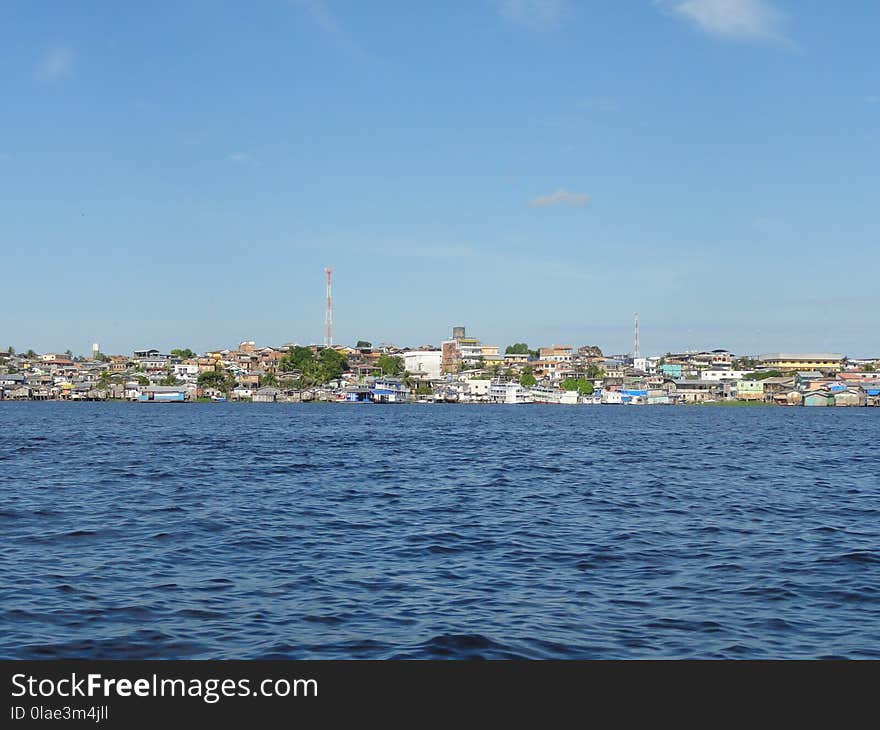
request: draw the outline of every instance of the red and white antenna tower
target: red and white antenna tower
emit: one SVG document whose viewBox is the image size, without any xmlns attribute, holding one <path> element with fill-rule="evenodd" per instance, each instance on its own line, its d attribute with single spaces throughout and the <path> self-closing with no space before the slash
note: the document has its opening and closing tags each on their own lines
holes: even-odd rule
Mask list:
<svg viewBox="0 0 880 730">
<path fill-rule="evenodd" d="M 332 302 L 331 291 L 332 267 L 325 268 L 326 278 L 326 301 L 325 324 L 325 346 L 328 347 L 332 346 Z"/>
</svg>

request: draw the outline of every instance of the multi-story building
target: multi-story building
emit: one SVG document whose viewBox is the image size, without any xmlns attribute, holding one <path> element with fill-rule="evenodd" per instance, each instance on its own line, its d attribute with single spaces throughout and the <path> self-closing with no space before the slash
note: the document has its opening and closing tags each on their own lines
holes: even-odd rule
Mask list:
<svg viewBox="0 0 880 730">
<path fill-rule="evenodd" d="M 441 345 L 441 368 L 443 372 L 453 372 L 457 370 L 460 364 L 470 365 L 489 364 L 500 364 L 503 360 L 499 353 L 499 346 L 483 345 L 478 338 L 470 338 L 466 336 L 466 331 L 464 327 L 458 326 L 453 328 L 453 336 L 451 340 L 444 341 Z"/>
<path fill-rule="evenodd" d="M 530 355 L 527 353 L 506 353 L 503 357 L 503 363 L 507 366 L 513 366 L 517 365 L 522 366 L 527 364 L 530 359 Z"/>
<path fill-rule="evenodd" d="M 402 353 L 405 370 L 408 372 L 426 379 L 440 379 L 443 360 L 443 350 L 413 350 Z"/>
<path fill-rule="evenodd" d="M 530 390 L 515 382 L 492 382 L 489 387 L 488 392 L 488 397 L 490 401 L 494 403 L 515 404 L 528 403 L 532 402 L 532 394 Z"/>
<path fill-rule="evenodd" d="M 481 345 L 481 356 L 486 366 L 491 366 L 500 364 L 504 362 L 504 358 L 500 353 L 500 347 L 496 345 Z"/>
<path fill-rule="evenodd" d="M 441 343 L 441 369 L 443 373 L 456 372 L 461 362 L 461 356 L 457 340 L 454 339 L 445 341 Z"/>
<path fill-rule="evenodd" d="M 845 356 L 837 353 L 770 353 L 759 356 L 760 366 L 765 369 L 777 370 L 785 372 L 796 371 L 810 371 L 814 370 L 824 372 L 830 371 L 835 372 L 843 370 L 845 362 Z"/>
<path fill-rule="evenodd" d="M 539 359 L 545 361 L 565 362 L 570 363 L 573 357 L 573 348 L 569 346 L 552 345 L 548 347 L 539 348 Z"/>
<path fill-rule="evenodd" d="M 744 371 L 725 369 L 710 369 L 701 371 L 701 378 L 705 380 L 712 380 L 716 381 L 729 380 L 739 381 L 750 371 Z"/>
</svg>

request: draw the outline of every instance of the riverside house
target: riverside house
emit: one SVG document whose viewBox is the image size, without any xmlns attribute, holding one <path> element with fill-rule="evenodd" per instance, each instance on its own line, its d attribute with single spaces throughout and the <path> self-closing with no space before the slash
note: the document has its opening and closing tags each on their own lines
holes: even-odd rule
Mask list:
<svg viewBox="0 0 880 730">
<path fill-rule="evenodd" d="M 764 398 L 764 385 L 762 381 L 758 380 L 749 380 L 743 379 L 736 382 L 736 398 L 740 400 L 757 401 L 762 401 Z"/>
<path fill-rule="evenodd" d="M 811 407 L 820 406 L 834 406 L 834 397 L 829 390 L 815 390 L 804 394 L 802 401 L 803 405 Z"/>
</svg>

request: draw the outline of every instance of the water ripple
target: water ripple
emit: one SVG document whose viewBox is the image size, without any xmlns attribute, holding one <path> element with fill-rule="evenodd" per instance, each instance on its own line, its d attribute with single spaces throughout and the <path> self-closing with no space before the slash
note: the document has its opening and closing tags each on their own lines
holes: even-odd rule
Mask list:
<svg viewBox="0 0 880 730">
<path fill-rule="evenodd" d="M 146 406 L 131 404 L 0 403 L 0 472 L 1 658 L 672 658 L 880 658 L 880 453 L 880 409 L 757 409 L 592 407 L 337 407 L 314 404 Z"/>
</svg>

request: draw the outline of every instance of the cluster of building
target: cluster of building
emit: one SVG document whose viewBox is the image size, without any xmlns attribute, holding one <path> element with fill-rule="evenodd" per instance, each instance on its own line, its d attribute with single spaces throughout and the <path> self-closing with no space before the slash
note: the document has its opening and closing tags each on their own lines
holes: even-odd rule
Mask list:
<svg viewBox="0 0 880 730">
<path fill-rule="evenodd" d="M 131 355 L 103 355 L 95 344 L 91 357 L 74 357 L 69 353 L 0 353 L 0 399 L 27 400 L 70 400 L 191 401 L 200 399 L 269 402 L 311 400 L 390 403 L 403 402 L 609 404 L 651 405 L 749 401 L 789 406 L 880 406 L 880 359 L 852 359 L 838 353 L 780 353 L 737 357 L 727 350 L 693 351 L 650 357 L 627 355 L 605 356 L 597 346 L 550 345 L 533 351 L 522 345 L 505 349 L 466 335 L 465 327 L 454 327 L 451 338 L 438 345 L 407 348 L 358 342 L 358 346 L 312 345 L 307 347 L 316 357 L 328 346 L 337 352 L 346 367 L 321 383 L 290 370 L 284 357 L 299 346 L 291 342 L 277 347 L 257 347 L 253 341 L 242 342 L 235 349 L 220 349 L 199 354 L 178 350 L 166 354 L 154 349 L 134 350 Z M 207 373 L 223 373 L 223 385 L 202 377 Z"/>
</svg>

